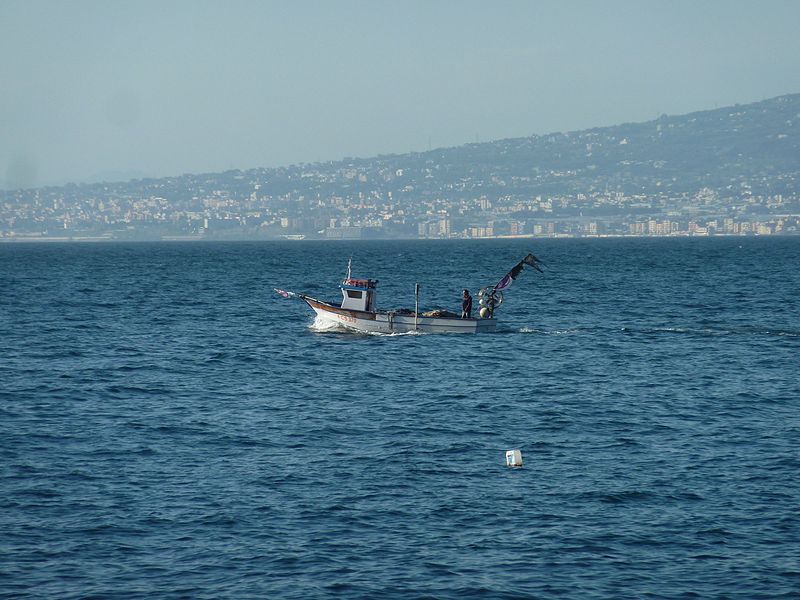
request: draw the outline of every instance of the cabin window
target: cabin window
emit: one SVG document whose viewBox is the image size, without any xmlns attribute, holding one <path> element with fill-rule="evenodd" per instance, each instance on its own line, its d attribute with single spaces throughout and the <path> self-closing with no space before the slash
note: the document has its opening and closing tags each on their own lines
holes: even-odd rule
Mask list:
<svg viewBox="0 0 800 600">
<path fill-rule="evenodd" d="M 346 291 L 348 298 L 359 299 L 363 298 L 362 297 L 362 291 L 348 290 L 346 290 Z"/>
</svg>

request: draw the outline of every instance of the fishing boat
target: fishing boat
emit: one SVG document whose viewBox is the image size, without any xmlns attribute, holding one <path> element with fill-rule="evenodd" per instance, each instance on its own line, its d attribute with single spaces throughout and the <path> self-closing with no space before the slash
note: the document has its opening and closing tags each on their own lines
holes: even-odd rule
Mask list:
<svg viewBox="0 0 800 600">
<path fill-rule="evenodd" d="M 503 290 L 507 289 L 522 270 L 524 263 L 532 266 L 541 272 L 539 260 L 530 253 L 494 286 L 488 286 L 480 290 L 478 317 L 465 317 L 442 310 L 419 312 L 419 283 L 415 287 L 415 309 L 378 310 L 376 301 L 378 280 L 352 277 L 349 262 L 347 275 L 340 285 L 342 300 L 339 306 L 304 294 L 275 289 L 277 293 L 286 298 L 297 298 L 305 302 L 315 313 L 323 325 L 338 325 L 350 330 L 367 333 L 406 333 L 411 332 L 434 333 L 483 333 L 496 331 L 495 311 L 503 302 Z"/>
</svg>

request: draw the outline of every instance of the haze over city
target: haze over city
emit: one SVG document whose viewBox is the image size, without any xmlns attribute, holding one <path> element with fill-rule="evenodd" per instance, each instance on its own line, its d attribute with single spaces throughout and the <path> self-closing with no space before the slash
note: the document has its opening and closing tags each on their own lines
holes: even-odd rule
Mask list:
<svg viewBox="0 0 800 600">
<path fill-rule="evenodd" d="M 800 5 L 795 2 L 508 2 L 490 6 L 483 3 L 255 2 L 138 2 L 134 4 L 31 2 L 7 0 L 0 5 L 0 79 L 4 87 L 0 99 L 0 188 L 6 189 L 275 166 L 421 150 L 489 140 L 649 120 L 664 114 L 677 114 L 760 100 L 800 90 L 800 42 L 796 34 Z"/>
</svg>

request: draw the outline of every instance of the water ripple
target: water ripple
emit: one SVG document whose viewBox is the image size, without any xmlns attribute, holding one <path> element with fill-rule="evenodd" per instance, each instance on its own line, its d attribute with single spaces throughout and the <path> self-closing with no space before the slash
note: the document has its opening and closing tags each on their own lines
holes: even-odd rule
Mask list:
<svg viewBox="0 0 800 600">
<path fill-rule="evenodd" d="M 731 240 L 552 240 L 535 242 L 551 268 L 542 276 L 526 272 L 506 296 L 496 334 L 473 336 L 400 335 L 372 336 L 320 329 L 304 305 L 274 297 L 275 286 L 332 298 L 350 255 L 366 273 L 381 277 L 380 304 L 403 306 L 422 281 L 424 305 L 456 307 L 463 286 L 479 289 L 530 250 L 529 241 L 329 244 L 175 244 L 0 246 L 0 591 L 13 598 L 427 597 L 442 598 L 673 598 L 678 597 L 795 598 L 800 576 L 797 560 L 798 397 L 800 240 L 739 239 Z M 521 448 L 526 466 L 508 470 L 503 457 L 508 448 Z"/>
</svg>

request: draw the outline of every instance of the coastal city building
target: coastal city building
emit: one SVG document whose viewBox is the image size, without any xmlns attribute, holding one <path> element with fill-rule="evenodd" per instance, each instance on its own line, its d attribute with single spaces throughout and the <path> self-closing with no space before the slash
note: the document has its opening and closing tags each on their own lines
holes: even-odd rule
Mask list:
<svg viewBox="0 0 800 600">
<path fill-rule="evenodd" d="M 41 239 L 307 239 L 418 238 L 431 239 L 517 237 L 788 235 L 800 233 L 800 149 L 796 136 L 789 131 L 800 110 L 800 93 L 746 105 L 671 117 L 664 115 L 650 122 L 493 141 L 414 153 L 273 168 L 260 168 L 113 183 L 77 184 L 0 192 L 0 240 Z"/>
</svg>

